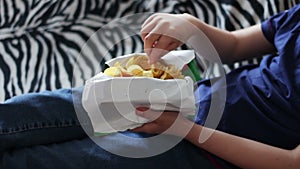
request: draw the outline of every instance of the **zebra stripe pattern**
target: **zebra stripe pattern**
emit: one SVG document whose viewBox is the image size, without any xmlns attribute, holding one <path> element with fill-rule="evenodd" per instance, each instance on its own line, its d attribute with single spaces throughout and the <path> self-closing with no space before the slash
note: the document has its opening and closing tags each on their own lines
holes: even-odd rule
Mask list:
<svg viewBox="0 0 300 169">
<path fill-rule="evenodd" d="M 247 1 L 241 0 L 160 0 L 114 0 L 108 1 L 101 0 L 0 0 L 0 101 L 25 93 L 56 89 L 82 86 L 87 79 L 104 69 L 105 61 L 117 56 L 137 52 L 143 52 L 143 43 L 139 36 L 139 31 L 141 24 L 150 14 L 155 12 L 178 13 L 190 13 L 210 24 L 228 30 L 235 30 L 258 23 L 274 14 L 294 6 L 300 0 L 251 0 Z"/>
</svg>

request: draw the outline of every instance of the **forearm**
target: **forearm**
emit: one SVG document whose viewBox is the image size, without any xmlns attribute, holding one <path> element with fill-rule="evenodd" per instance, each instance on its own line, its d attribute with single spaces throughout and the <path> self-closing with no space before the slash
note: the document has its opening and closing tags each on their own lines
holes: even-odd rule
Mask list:
<svg viewBox="0 0 300 169">
<path fill-rule="evenodd" d="M 147 123 L 140 127 L 131 130 L 136 132 L 157 133 L 162 133 L 174 135 L 185 138 L 196 146 L 218 156 L 223 159 L 236 165 L 242 168 L 265 169 L 300 169 L 300 146 L 293 150 L 286 150 L 271 146 L 262 143 L 236 136 L 219 131 L 200 126 L 182 116 L 175 112 L 167 112 L 161 113 L 153 111 L 137 110 L 137 115 L 148 119 L 152 122 Z M 177 121 L 177 123 L 173 122 Z"/>
<path fill-rule="evenodd" d="M 271 146 L 254 141 L 247 139 L 228 134 L 223 132 L 217 131 L 197 125 L 194 125 L 190 132 L 186 137 L 187 140 L 191 142 L 197 146 L 206 150 L 211 153 L 216 155 L 242 168 L 251 168 L 258 169 L 256 168 L 273 169 L 283 169 L 281 168 L 289 169 L 287 168 L 294 169 L 299 168 L 299 153 L 297 154 L 292 151 L 282 149 Z M 199 141 L 199 137 L 201 132 L 206 134 L 204 135 L 210 134 L 207 140 L 203 142 Z"/>
<path fill-rule="evenodd" d="M 217 28 L 207 24 L 192 16 L 185 13 L 184 17 L 190 22 L 194 25 L 205 34 L 214 46 L 218 53 L 223 63 L 230 63 L 241 60 L 249 59 L 254 57 L 261 56 L 267 53 L 274 52 L 275 50 L 274 46 L 266 40 L 261 30 L 260 24 L 258 25 L 244 29 L 236 31 L 231 32 Z"/>
</svg>

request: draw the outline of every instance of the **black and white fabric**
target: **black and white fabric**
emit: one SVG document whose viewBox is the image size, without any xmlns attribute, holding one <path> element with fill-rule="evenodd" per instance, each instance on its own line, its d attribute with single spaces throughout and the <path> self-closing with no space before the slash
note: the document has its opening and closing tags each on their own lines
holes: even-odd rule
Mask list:
<svg viewBox="0 0 300 169">
<path fill-rule="evenodd" d="M 25 93 L 73 87 L 82 86 L 84 81 L 103 70 L 105 61 L 114 57 L 135 52 L 143 52 L 143 43 L 140 38 L 139 33 L 141 24 L 150 14 L 155 12 L 178 13 L 190 13 L 210 24 L 228 30 L 235 30 L 258 23 L 274 14 L 294 6 L 300 0 L 251 0 L 247 1 L 241 0 L 168 0 L 113 0 L 109 1 L 103 0 L 0 0 L 0 101 Z"/>
</svg>

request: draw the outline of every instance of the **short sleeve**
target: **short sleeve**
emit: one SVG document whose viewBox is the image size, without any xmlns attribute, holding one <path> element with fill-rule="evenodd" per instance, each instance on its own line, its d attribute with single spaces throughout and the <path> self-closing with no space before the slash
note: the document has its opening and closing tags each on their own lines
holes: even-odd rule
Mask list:
<svg viewBox="0 0 300 169">
<path fill-rule="evenodd" d="M 296 5 L 296 6 L 290 9 L 277 14 L 273 16 L 267 20 L 263 22 L 262 21 L 261 27 L 264 35 L 273 45 L 274 43 L 275 37 L 278 32 L 281 34 L 286 33 L 286 31 L 291 31 L 295 24 L 296 24 L 299 22 L 300 12 L 299 14 L 300 9 L 300 5 Z"/>
</svg>

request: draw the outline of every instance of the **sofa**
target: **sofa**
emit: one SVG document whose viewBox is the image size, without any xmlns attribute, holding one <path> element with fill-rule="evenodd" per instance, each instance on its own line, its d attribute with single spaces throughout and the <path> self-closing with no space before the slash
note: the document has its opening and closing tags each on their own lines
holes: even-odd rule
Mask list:
<svg viewBox="0 0 300 169">
<path fill-rule="evenodd" d="M 0 102 L 15 96 L 26 93 L 82 86 L 87 79 L 104 69 L 105 61 L 121 55 L 137 52 L 143 52 L 143 47 L 139 32 L 141 24 L 150 14 L 155 12 L 178 13 L 189 13 L 210 24 L 223 29 L 234 30 L 249 26 L 263 21 L 271 15 L 284 10 L 299 2 L 298 0 L 252 0 L 248 1 L 234 0 L 211 0 L 207 1 L 195 0 L 145 0 L 114 0 L 110 1 L 98 0 L 24 0 L 2 0 L 1 4 L 0 44 L 0 75 L 1 79 L 0 86 Z"/>
</svg>

